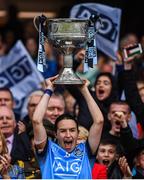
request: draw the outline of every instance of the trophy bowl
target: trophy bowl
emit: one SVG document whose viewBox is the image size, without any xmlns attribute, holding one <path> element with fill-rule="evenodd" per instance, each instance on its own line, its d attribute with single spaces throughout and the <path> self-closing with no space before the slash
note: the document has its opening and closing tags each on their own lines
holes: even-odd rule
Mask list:
<svg viewBox="0 0 144 180">
<path fill-rule="evenodd" d="M 87 38 L 88 24 L 88 20 L 82 19 L 61 18 L 51 19 L 46 18 L 45 25 L 44 24 L 45 32 L 45 36 L 48 41 L 48 42 L 52 44 L 54 48 L 56 48 L 62 52 L 64 57 L 64 63 L 63 67 L 60 72 L 58 77 L 55 81 L 54 84 L 83 84 L 83 82 L 79 77 L 79 76 L 75 74 L 72 68 L 73 66 L 73 51 L 77 48 L 82 48 L 86 46 Z M 38 18 L 39 16 L 35 18 L 34 23 L 37 29 L 39 23 Z"/>
</svg>

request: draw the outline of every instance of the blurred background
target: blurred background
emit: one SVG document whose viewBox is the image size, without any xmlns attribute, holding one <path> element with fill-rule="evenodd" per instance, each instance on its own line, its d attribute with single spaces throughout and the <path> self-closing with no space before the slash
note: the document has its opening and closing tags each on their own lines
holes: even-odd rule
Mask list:
<svg viewBox="0 0 144 180">
<path fill-rule="evenodd" d="M 97 0 L 93 1 L 85 0 L 37 0 L 0 0 L 0 27 L 1 27 L 5 24 L 7 20 L 6 15 L 9 5 L 13 4 L 13 5 L 17 7 L 18 13 L 18 17 L 24 22 L 29 21 L 33 22 L 32 21 L 35 15 L 37 15 L 41 13 L 45 13 L 48 17 L 68 17 L 69 15 L 69 11 L 72 7 L 74 5 L 79 3 L 90 2 L 100 3 L 103 4 L 121 8 L 122 10 L 121 31 L 121 35 L 123 35 L 127 33 L 128 32 L 133 32 L 140 36 L 142 35 L 144 30 L 143 21 L 144 16 L 143 9 L 142 1 L 121 0 Z"/>
</svg>

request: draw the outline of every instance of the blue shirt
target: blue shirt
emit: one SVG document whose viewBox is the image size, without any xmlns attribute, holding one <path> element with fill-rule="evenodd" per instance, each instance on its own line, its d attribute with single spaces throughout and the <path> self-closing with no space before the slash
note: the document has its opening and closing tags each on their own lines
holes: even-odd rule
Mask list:
<svg viewBox="0 0 144 180">
<path fill-rule="evenodd" d="M 44 179 L 91 179 L 91 169 L 89 161 L 88 156 L 86 145 L 85 143 L 82 143 L 76 146 L 74 150 L 70 153 L 69 153 L 62 148 L 58 145 L 50 140 L 48 140 L 48 142 L 44 151 L 41 155 L 37 153 L 43 180 Z"/>
</svg>

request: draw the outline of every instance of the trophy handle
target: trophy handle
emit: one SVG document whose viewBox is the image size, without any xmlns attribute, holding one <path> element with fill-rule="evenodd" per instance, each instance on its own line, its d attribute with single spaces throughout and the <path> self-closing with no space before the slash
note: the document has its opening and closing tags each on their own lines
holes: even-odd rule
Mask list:
<svg viewBox="0 0 144 180">
<path fill-rule="evenodd" d="M 94 15 L 93 13 L 90 17 L 90 21 L 94 23 L 96 27 L 97 26 L 96 30 L 95 28 L 95 36 L 97 32 L 98 33 L 101 28 L 102 28 L 103 24 L 102 20 L 100 16 L 100 14 Z M 98 23 L 98 27 L 97 25 Z"/>
<path fill-rule="evenodd" d="M 43 26 L 44 36 L 46 36 L 47 32 L 46 23 L 47 17 L 46 16 L 42 14 L 41 16 L 35 16 L 33 20 L 33 23 L 37 31 L 39 32 L 39 30 L 40 18 L 43 18 L 44 19 Z"/>
</svg>

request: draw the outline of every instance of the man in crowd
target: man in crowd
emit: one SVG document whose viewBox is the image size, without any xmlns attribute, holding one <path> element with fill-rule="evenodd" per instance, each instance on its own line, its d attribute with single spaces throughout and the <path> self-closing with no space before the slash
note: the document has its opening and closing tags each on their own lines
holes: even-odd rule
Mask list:
<svg viewBox="0 0 144 180">
<path fill-rule="evenodd" d="M 31 148 L 30 143 L 25 131 L 25 127 L 23 123 L 22 125 L 21 123 L 17 126 L 19 126 L 16 130 L 17 124 L 15 118 L 14 113 L 12 109 L 6 106 L 0 106 L 0 129 L 1 131 L 4 135 L 6 139 L 7 144 L 9 152 L 9 155 L 10 153 L 12 159 L 12 163 L 13 163 L 18 160 L 22 160 L 25 161 L 29 160 L 29 159 L 31 155 Z"/>
<path fill-rule="evenodd" d="M 4 88 L 0 88 L 0 106 L 6 106 L 12 109 L 14 109 L 15 105 L 15 103 L 12 92 L 11 91 L 9 88 L 3 87 Z M 20 116 L 19 115 L 15 113 L 15 117 L 17 122 L 20 120 Z"/>
<path fill-rule="evenodd" d="M 65 112 L 65 103 L 63 95 L 57 92 L 54 92 L 51 97 L 47 107 L 43 121 L 43 123 L 47 131 L 48 136 L 54 138 L 54 125 L 57 117 L 61 115 Z M 32 127 L 31 122 L 33 115 L 34 112 L 36 107 L 40 101 L 44 93 L 43 90 L 38 90 L 31 93 L 28 99 L 28 105 L 27 107 L 28 111 L 28 115 L 24 117 L 24 122 L 26 122 L 27 126 L 27 130 L 28 134 L 32 132 Z"/>
<path fill-rule="evenodd" d="M 48 104 L 47 109 L 45 114 L 44 119 L 48 120 L 53 124 L 55 124 L 56 119 L 65 112 L 65 103 L 63 95 L 57 92 L 54 92 L 51 97 Z"/>
<path fill-rule="evenodd" d="M 129 122 L 131 118 L 131 111 L 129 106 L 126 101 L 114 101 L 116 102 L 112 102 L 109 109 L 108 116 L 108 120 L 109 120 L 111 124 L 111 128 L 109 132 L 104 132 L 104 136 L 106 137 L 108 136 L 112 139 L 116 140 L 119 145 L 120 131 L 121 127 L 121 123 L 122 119 L 125 119 L 127 123 L 128 122 Z"/>
</svg>

